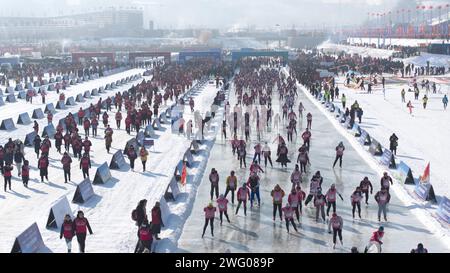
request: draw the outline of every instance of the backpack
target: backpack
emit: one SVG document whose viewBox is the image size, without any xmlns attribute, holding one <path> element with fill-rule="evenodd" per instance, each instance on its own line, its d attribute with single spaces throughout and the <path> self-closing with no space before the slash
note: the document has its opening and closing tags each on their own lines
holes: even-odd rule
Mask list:
<svg viewBox="0 0 450 273">
<path fill-rule="evenodd" d="M 135 208 L 132 212 L 131 217 L 133 221 L 137 221 L 137 211 Z"/>
</svg>

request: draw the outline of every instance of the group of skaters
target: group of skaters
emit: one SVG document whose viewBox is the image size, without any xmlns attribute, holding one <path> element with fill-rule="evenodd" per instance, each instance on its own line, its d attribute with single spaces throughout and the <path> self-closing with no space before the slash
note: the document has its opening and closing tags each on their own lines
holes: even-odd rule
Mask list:
<svg viewBox="0 0 450 273">
<path fill-rule="evenodd" d="M 374 186 L 368 177 L 364 177 L 349 197 L 343 197 L 334 184 L 324 191 L 323 178 L 319 170 L 311 177 L 308 195 L 303 185 L 310 165 L 308 154 L 311 146 L 310 142 L 312 123 L 312 114 L 303 115 L 304 107 L 300 102 L 297 107 L 290 101 L 296 101 L 296 92 L 294 75 L 287 77 L 275 69 L 259 68 L 256 60 L 252 60 L 242 64 L 241 68 L 235 79 L 236 94 L 238 102 L 231 113 L 229 103 L 226 104 L 226 121 L 233 124 L 229 129 L 234 136 L 231 142 L 232 153 L 237 156 L 241 167 L 248 168 L 245 159 L 247 155 L 246 148 L 251 139 L 247 131 L 250 126 L 257 129 L 257 138 L 252 162 L 249 167 L 250 173 L 247 177 L 237 178 L 235 171 L 231 171 L 229 176 L 225 180 L 225 189 L 224 194 L 220 194 L 219 186 L 220 182 L 218 171 L 213 167 L 209 176 L 211 189 L 210 193 L 211 201 L 204 209 L 205 221 L 202 234 L 202 239 L 209 225 L 214 237 L 214 220 L 217 211 L 219 213 L 220 225 L 222 225 L 224 216 L 229 223 L 231 221 L 228 212 L 228 207 L 230 200 L 233 207 L 236 203 L 234 214 L 238 215 L 242 206 L 245 217 L 247 213 L 248 201 L 251 208 L 261 206 L 260 188 L 261 184 L 261 176 L 267 167 L 267 161 L 273 167 L 270 149 L 267 142 L 261 144 L 260 137 L 273 129 L 273 115 L 280 115 L 272 112 L 261 114 L 264 105 L 267 109 L 271 109 L 272 92 L 279 91 L 280 103 L 282 114 L 278 123 L 290 124 L 293 119 L 296 128 L 297 116 L 293 109 L 297 108 L 299 118 L 305 118 L 307 122 L 306 130 L 302 135 L 303 143 L 300 148 L 293 172 L 290 177 L 291 187 L 287 190 L 278 184 L 270 191 L 273 207 L 273 222 L 277 217 L 285 223 L 288 234 L 291 226 L 297 233 L 301 227 L 301 217 L 305 208 L 311 203 L 315 210 L 315 219 L 317 223 L 321 222 L 328 225 L 328 231 L 333 234 L 333 248 L 336 247 L 337 237 L 342 245 L 343 218 L 339 214 L 338 197 L 342 202 L 346 199 L 351 202 L 353 219 L 357 217 L 361 219 L 361 203 L 365 201 L 367 207 L 369 203 L 369 196 L 373 194 Z M 389 187 L 394 184 L 392 179 L 386 171 L 380 179 L 380 190 L 375 193 L 374 198 L 378 207 L 378 221 L 387 221 L 387 207 L 390 201 Z M 291 161 L 288 157 L 286 142 L 278 129 L 278 134 L 274 141 L 278 143 L 276 162 L 280 163 L 283 171 L 287 166 Z M 365 251 L 375 245 L 380 253 L 384 228 L 381 226 L 373 235 Z M 333 169 L 338 163 L 341 168 L 345 147 L 342 141 L 335 147 L 335 159 L 332 165 Z M 239 129 L 246 139 L 238 139 Z M 256 101 L 260 102 L 257 107 L 252 108 L 252 103 Z M 261 157 L 264 157 L 264 170 L 261 165 Z M 252 115 L 254 124 L 249 124 Z M 242 128 L 234 124 L 243 124 Z M 231 192 L 231 199 L 226 198 Z M 238 183 L 244 179 L 246 183 Z M 245 113 L 241 114 L 243 106 Z M 289 135 L 289 125 L 286 131 Z M 259 129 L 260 124 L 264 125 Z"/>
<path fill-rule="evenodd" d="M 163 98 L 165 104 L 170 99 L 179 102 L 179 97 L 192 86 L 193 81 L 209 75 L 220 75 L 226 78 L 231 77 L 231 66 L 221 64 L 217 64 L 212 61 L 207 59 L 201 60 L 193 60 L 188 62 L 183 66 L 169 66 L 154 70 L 153 75 L 153 79 L 157 86 L 165 86 Z M 138 240 L 134 253 L 148 253 L 155 252 L 152 246 L 154 240 L 160 240 L 159 233 L 164 225 L 161 213 L 160 203 L 157 201 L 151 211 L 151 222 L 147 216 L 146 209 L 147 200 L 143 199 L 138 204 L 135 210 L 132 211 L 132 218 L 138 227 L 137 236 Z M 198 122 L 198 128 L 203 131 L 203 127 L 208 123 L 208 120 L 203 119 Z M 194 111 L 194 101 L 191 99 L 188 103 L 193 113 Z M 220 102 L 222 99 L 219 93 L 214 100 Z M 178 75 L 180 82 L 176 82 L 173 75 Z M 133 146 L 129 146 L 129 154 L 133 153 Z M 133 169 L 134 163 L 130 161 L 130 165 Z M 214 112 L 212 111 L 210 118 L 213 118 Z M 210 226 L 214 227 L 212 221 Z M 145 171 L 145 164 L 143 161 L 144 169 Z"/>
<path fill-rule="evenodd" d="M 414 93 L 414 100 L 419 102 L 420 98 L 420 93 L 422 92 L 424 93 L 421 101 L 423 109 L 427 109 L 428 102 L 430 98 L 431 94 L 436 95 L 437 91 L 436 83 L 428 80 L 424 80 L 419 84 L 415 78 L 412 82 L 412 88 L 414 89 L 409 88 L 406 92 L 404 88 L 401 91 L 401 102 L 406 104 L 410 114 L 412 115 L 414 106 L 410 99 L 407 103 L 406 102 L 406 94 L 411 92 Z M 446 110 L 448 105 L 448 97 L 445 93 L 441 100 L 444 110 Z"/>
</svg>

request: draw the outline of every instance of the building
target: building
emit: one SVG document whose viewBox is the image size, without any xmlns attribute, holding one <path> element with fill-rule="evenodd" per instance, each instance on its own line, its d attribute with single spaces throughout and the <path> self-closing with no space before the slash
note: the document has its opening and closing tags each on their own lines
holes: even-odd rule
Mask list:
<svg viewBox="0 0 450 273">
<path fill-rule="evenodd" d="M 118 37 L 141 37 L 143 34 L 143 11 L 136 9 L 122 9 L 110 8 L 105 10 L 87 13 L 63 16 L 51 17 L 6 17 L 0 18 L 0 40 L 9 40 L 30 41 L 60 39 L 76 39 Z"/>
</svg>

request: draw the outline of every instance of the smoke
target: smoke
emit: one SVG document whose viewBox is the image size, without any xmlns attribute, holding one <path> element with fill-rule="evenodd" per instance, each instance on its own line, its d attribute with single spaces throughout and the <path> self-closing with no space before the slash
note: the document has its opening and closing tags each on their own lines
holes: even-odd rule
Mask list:
<svg viewBox="0 0 450 273">
<path fill-rule="evenodd" d="M 144 10 L 145 23 L 152 19 L 157 27 L 162 28 L 172 27 L 177 28 L 202 27 L 227 29 L 237 25 L 246 27 L 253 26 L 268 28 L 274 28 L 278 24 L 283 28 L 291 28 L 294 24 L 297 28 L 306 27 L 319 27 L 341 25 L 357 25 L 365 20 L 367 12 L 380 12 L 391 9 L 397 4 L 398 0 L 248 0 L 244 1 L 240 0 L 138 0 L 134 1 L 124 0 L 98 0 L 94 1 L 88 0 L 17 0 L 3 2 L 0 16 L 36 16 L 65 15 L 73 13 L 80 13 L 112 7 L 139 7 Z M 403 3 L 415 3 L 415 1 L 399 0 Z M 28 9 L 23 9 L 24 5 Z"/>
</svg>

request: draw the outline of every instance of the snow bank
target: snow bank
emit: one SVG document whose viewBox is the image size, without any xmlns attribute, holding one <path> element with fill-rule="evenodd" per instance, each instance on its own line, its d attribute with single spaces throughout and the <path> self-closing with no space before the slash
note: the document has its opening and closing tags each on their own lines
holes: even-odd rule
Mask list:
<svg viewBox="0 0 450 273">
<path fill-rule="evenodd" d="M 393 50 L 378 49 L 374 48 L 343 45 L 331 43 L 327 41 L 317 47 L 319 50 L 323 50 L 325 53 L 337 55 L 341 52 L 344 52 L 348 54 L 357 54 L 365 57 L 369 56 L 378 58 L 382 58 L 386 59 L 391 57 L 395 51 Z"/>
<path fill-rule="evenodd" d="M 169 203 L 169 207 L 171 212 L 171 216 L 169 222 L 162 234 L 164 239 L 159 242 L 156 247 L 156 252 L 173 253 L 178 249 L 177 245 L 187 219 L 191 215 L 198 189 L 204 176 L 210 153 L 210 152 L 214 145 L 217 133 L 221 127 L 221 120 L 223 120 L 224 108 L 222 105 L 219 109 L 211 123 L 211 131 L 206 134 L 205 135 L 206 142 L 200 146 L 200 152 L 196 155 L 194 157 L 195 162 L 200 162 L 197 167 L 188 170 L 187 183 L 181 191 L 182 193 L 176 202 Z M 211 96 L 204 101 L 203 108 L 211 105 L 213 101 Z M 228 91 L 226 94 L 226 100 L 228 100 Z M 210 94 L 215 94 L 215 92 L 210 92 Z"/>
<path fill-rule="evenodd" d="M 377 44 L 379 39 L 380 44 L 391 45 L 403 46 L 418 47 L 425 44 L 427 45 L 433 43 L 438 43 L 447 42 L 447 40 L 439 39 L 414 39 L 394 38 L 390 39 L 390 38 L 383 39 L 373 38 L 364 38 L 352 37 L 347 39 L 348 42 L 352 44 L 357 43 L 361 44 L 364 43 Z"/>
<path fill-rule="evenodd" d="M 421 55 L 420 56 L 416 56 L 404 59 L 398 59 L 404 62 L 406 64 L 413 64 L 416 66 L 420 66 L 425 67 L 427 66 L 427 62 L 430 62 L 430 66 L 443 66 L 447 68 L 447 70 L 450 66 L 450 55 L 433 54 L 429 53 L 421 53 Z"/>
</svg>

